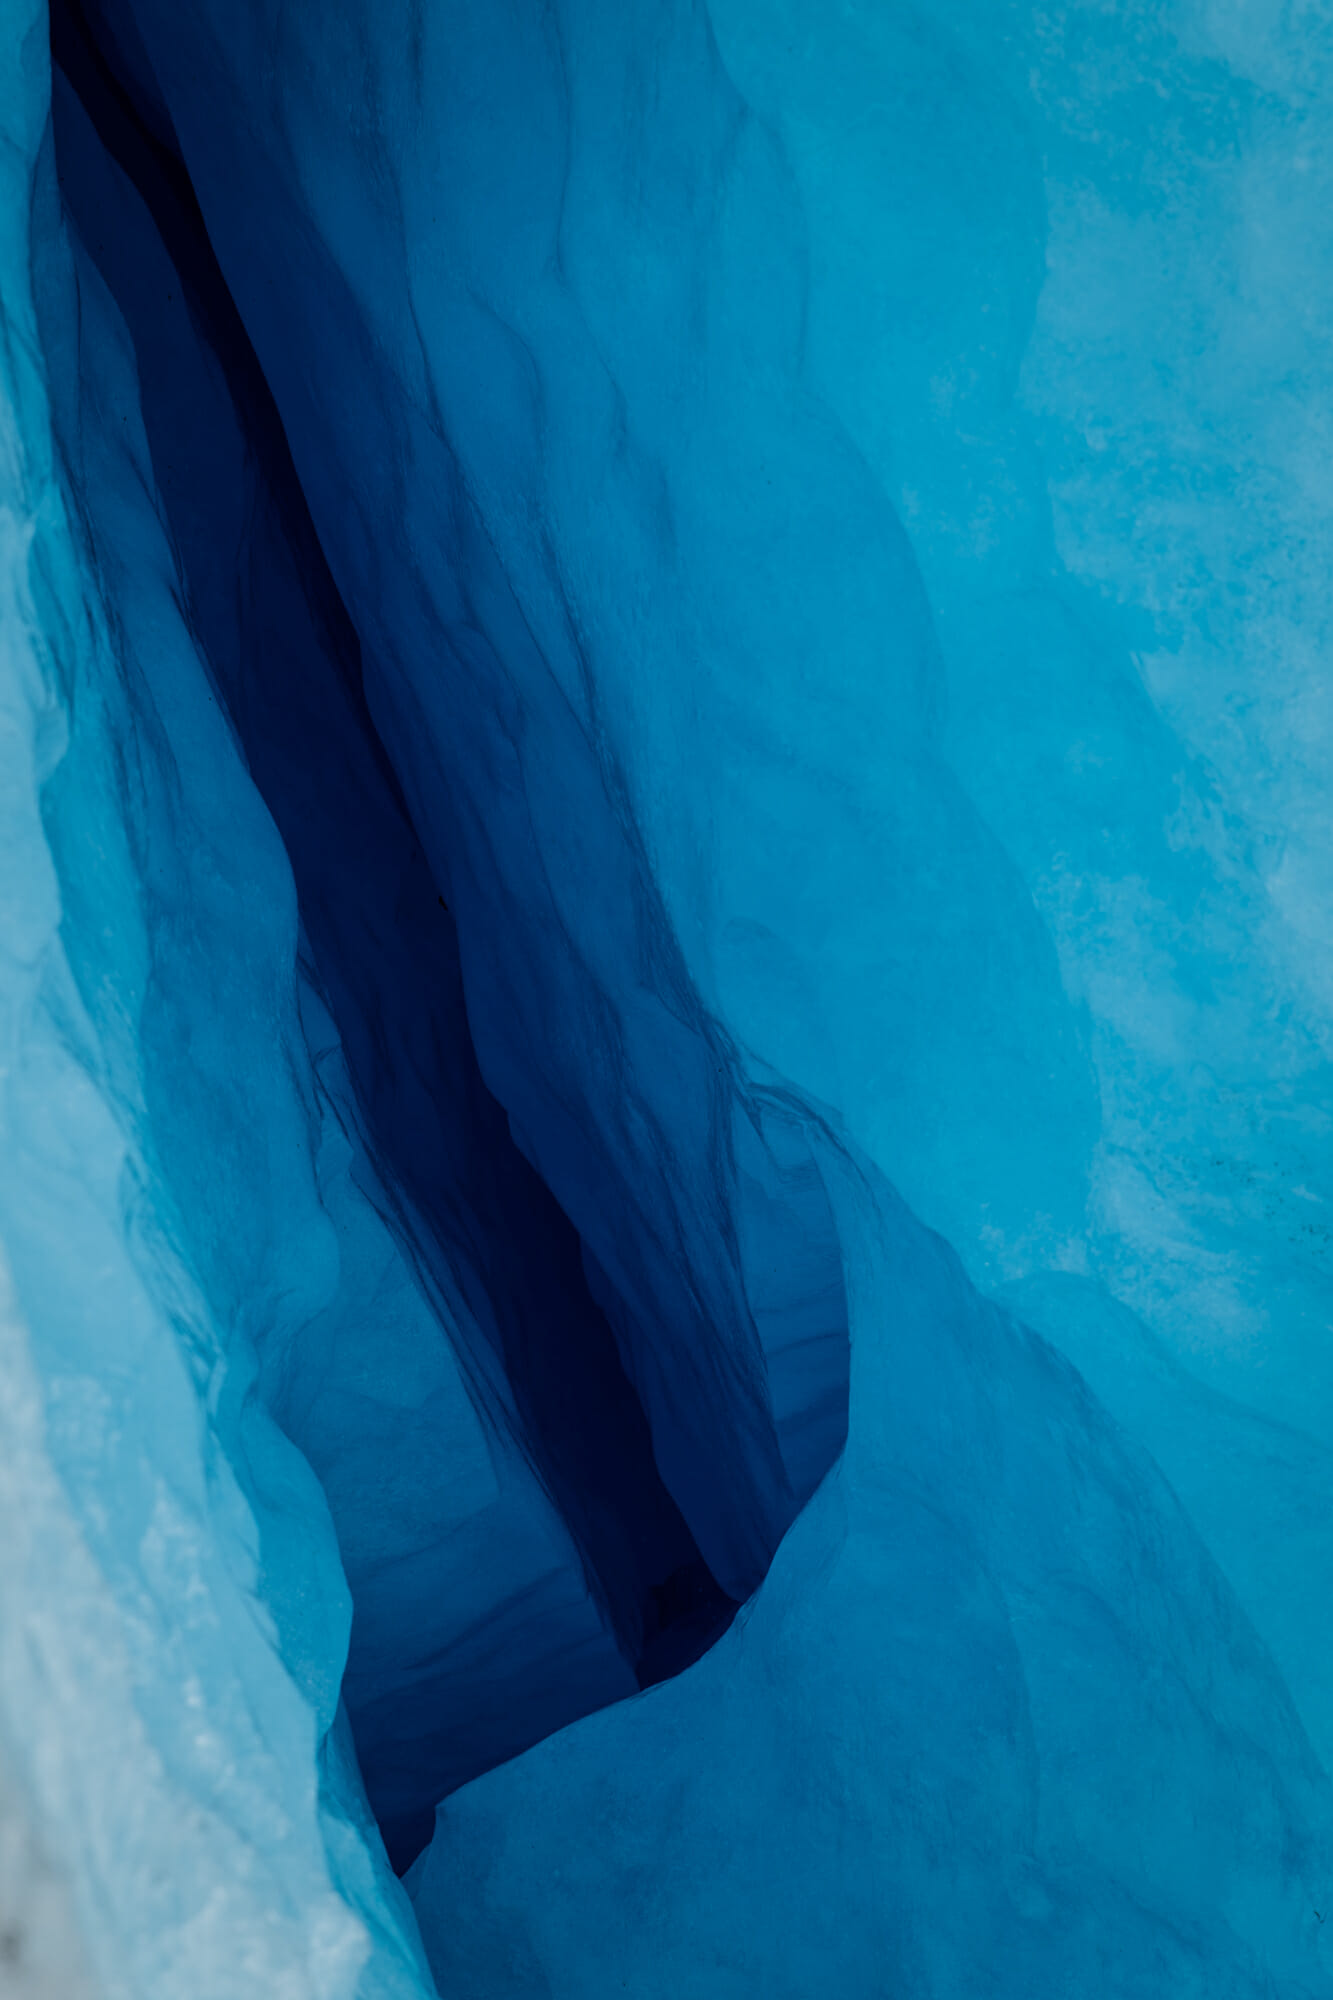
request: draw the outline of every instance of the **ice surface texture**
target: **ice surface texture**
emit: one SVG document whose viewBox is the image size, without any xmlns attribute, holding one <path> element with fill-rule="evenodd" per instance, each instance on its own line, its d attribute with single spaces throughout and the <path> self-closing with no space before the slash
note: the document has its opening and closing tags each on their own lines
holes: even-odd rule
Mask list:
<svg viewBox="0 0 1333 2000">
<path fill-rule="evenodd" d="M 408 1993 L 485 1996 L 1309 1995 L 1331 1990 L 1333 1689 L 1319 1620 L 1331 1573 L 1327 863 L 1317 832 L 1328 772 L 1312 450 L 1328 395 L 1317 342 L 1327 52 L 1308 26 L 1250 30 L 1209 9 L 584 4 L 72 0 L 56 9 L 51 127 L 41 19 L 5 60 L 7 874 L 0 1221 L 8 1266 L 5 1475 L 30 1536 L 0 1558 L 7 1639 L 0 1715 L 43 1851 L 62 1857 L 94 1977 L 108 1992 Z M 401 1865 L 444 1800 L 403 1900 L 366 1805 Z"/>
</svg>

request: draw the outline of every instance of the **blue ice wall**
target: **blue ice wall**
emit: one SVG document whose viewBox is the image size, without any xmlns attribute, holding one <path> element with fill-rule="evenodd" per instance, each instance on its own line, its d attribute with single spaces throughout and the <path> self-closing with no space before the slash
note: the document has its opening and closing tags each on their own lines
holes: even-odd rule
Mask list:
<svg viewBox="0 0 1333 2000">
<path fill-rule="evenodd" d="M 1006 1217 L 993 1194 L 1011 1174 L 1001 1152 L 984 1212 L 961 1218 L 946 1187 L 912 1193 L 970 1264 L 1068 1352 L 1115 1413 L 1159 1458 L 1279 1661 L 1325 1761 L 1333 1754 L 1333 1678 L 1308 1580 L 1330 1570 L 1329 1125 L 1327 798 L 1328 756 L 1322 482 L 1308 455 L 1328 410 L 1328 371 L 1316 334 L 1330 291 L 1323 179 L 1330 141 L 1327 35 L 1313 21 L 1169 8 L 880 8 L 826 18 L 796 0 L 761 19 L 743 4 L 710 10 L 727 67 L 791 160 L 809 233 L 809 372 L 906 520 L 935 617 L 949 688 L 947 758 L 1016 865 L 1058 953 L 1063 986 L 1085 1017 L 1100 1109 L 1083 1198 Z M 1045 1126 L 1025 1118 L 1012 1146 L 1047 1146 Z M 897 1138 L 867 1134 L 878 1158 Z"/>
<path fill-rule="evenodd" d="M 218 1445 L 260 1527 L 252 1593 L 277 1623 L 253 1670 L 311 1717 L 286 1779 L 324 1743 L 319 1848 L 379 1953 L 329 1982 L 416 1977 L 337 1713 L 345 1570 L 356 1602 L 347 1692 L 370 1785 L 409 1777 L 444 1710 L 423 1792 L 477 1768 L 580 1708 L 607 1705 L 447 1797 L 408 1886 L 440 1990 L 464 1995 L 1319 1994 L 1328 1991 L 1332 1716 L 1321 1610 L 1329 1568 L 1327 916 L 1319 527 L 1324 43 L 1309 26 L 1202 8 L 586 4 L 272 7 L 100 0 L 82 16 L 140 149 L 135 165 L 71 53 L 58 134 L 90 301 L 101 262 L 134 342 L 148 443 L 108 497 L 72 446 L 71 408 L 135 409 L 127 366 L 104 387 L 114 312 L 42 314 L 68 473 L 124 629 L 155 550 L 160 630 L 194 631 L 163 686 L 178 731 L 212 677 L 245 758 L 175 755 L 208 825 L 265 829 L 258 906 L 287 913 L 269 955 L 237 951 L 210 885 L 226 873 L 192 816 L 145 810 L 127 882 L 167 883 L 142 925 L 157 982 L 108 977 L 78 783 L 62 790 L 72 963 L 154 1095 L 149 1189 L 178 1213 L 202 1296 L 257 1394 L 218 1406 Z M 688 1637 L 703 1577 L 746 1607 L 691 1670 L 631 1699 L 655 1615 Z M 324 1891 L 284 1851 L 276 1871 L 299 1911 Z"/>
</svg>

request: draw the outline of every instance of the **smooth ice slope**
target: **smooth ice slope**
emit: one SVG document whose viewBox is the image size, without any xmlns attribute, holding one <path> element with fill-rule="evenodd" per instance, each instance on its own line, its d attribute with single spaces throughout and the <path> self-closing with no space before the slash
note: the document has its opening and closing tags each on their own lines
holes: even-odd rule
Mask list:
<svg viewBox="0 0 1333 2000">
<path fill-rule="evenodd" d="M 854 1360 L 852 1433 L 844 1461 L 790 1534 L 755 1602 L 691 1675 L 578 1725 L 443 1804 L 433 1845 L 409 1879 L 441 1991 L 499 1996 L 708 1996 L 848 1994 L 1190 1996 L 1324 1993 L 1330 1968 L 1311 1898 L 1327 1875 L 1328 1788 L 1266 1658 L 1159 1475 L 1112 1427 L 1056 1353 L 979 1298 L 947 1248 L 848 1164 L 836 1197 L 849 1256 Z"/>
</svg>

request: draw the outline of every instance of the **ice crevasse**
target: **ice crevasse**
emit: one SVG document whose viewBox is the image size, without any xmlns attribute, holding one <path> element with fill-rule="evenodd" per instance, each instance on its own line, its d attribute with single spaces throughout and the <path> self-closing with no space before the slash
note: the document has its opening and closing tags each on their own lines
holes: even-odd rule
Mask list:
<svg viewBox="0 0 1333 2000">
<path fill-rule="evenodd" d="M 953 0 L 549 0 L 5 0 L 0 53 L 0 1993 L 26 1999 L 524 2000 L 1315 1998 L 1333 1992 L 1333 1449 L 1329 479 L 1333 29 L 1317 8 Z"/>
</svg>

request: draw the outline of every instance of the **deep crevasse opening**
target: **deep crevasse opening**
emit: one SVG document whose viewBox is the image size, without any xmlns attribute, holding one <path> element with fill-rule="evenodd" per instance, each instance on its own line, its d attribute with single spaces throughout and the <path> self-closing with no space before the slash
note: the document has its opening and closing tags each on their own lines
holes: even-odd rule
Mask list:
<svg viewBox="0 0 1333 2000">
<path fill-rule="evenodd" d="M 813 1159 L 780 1104 L 742 1095 L 733 1055 L 696 1000 L 630 828 L 600 807 L 613 941 L 662 1015 L 636 1052 L 615 995 L 575 964 L 575 1003 L 602 1013 L 573 1060 L 609 1068 L 575 1083 L 591 1111 L 552 1113 L 523 1086 L 522 1015 L 491 1011 L 486 1038 L 517 1092 L 503 1108 L 488 1091 L 473 1048 L 451 899 L 475 903 L 481 892 L 434 826 L 458 808 L 438 800 L 428 858 L 366 702 L 360 642 L 321 551 L 273 400 L 209 244 L 189 179 L 159 107 L 134 99 L 134 76 L 104 25 L 100 43 L 81 6 L 53 11 L 55 154 L 63 203 L 130 332 L 151 465 L 192 634 L 294 871 L 301 936 L 302 1019 L 328 1139 L 320 1142 L 321 1187 L 340 1238 L 340 1293 L 309 1323 L 259 1334 L 259 1396 L 322 1481 L 353 1597 L 351 1651 L 343 1689 L 366 1788 L 396 1865 L 406 1867 L 429 1837 L 438 1799 L 583 1712 L 681 1670 L 721 1633 L 761 1575 L 778 1537 L 840 1451 L 846 1427 L 846 1321 L 833 1219 Z M 632 1124 L 655 1119 L 638 1073 L 651 1067 L 663 1027 L 674 1040 L 680 1087 L 652 1135 L 660 1211 L 639 1192 Z M 522 907 L 512 899 L 484 914 L 518 983 L 542 987 Z M 547 1123 L 557 1183 L 573 1190 L 580 1236 L 512 1135 Z M 644 1289 L 628 1300 L 607 1273 L 618 1254 Z M 585 792 L 599 802 L 608 782 L 583 750 Z M 657 1470 L 661 1455 L 683 1463 L 674 1495 Z M 457 717 L 460 733 L 485 739 L 486 714 Z"/>
<path fill-rule="evenodd" d="M 29 1535 L 10 1558 L 8 1689 L 58 1755 L 19 1765 L 62 1845 L 109 1991 L 417 1992 L 517 1994 L 1320 1991 L 1332 1702 L 1307 1580 L 1327 1571 L 1330 1482 L 1318 1247 L 1291 1222 L 1324 1188 L 1322 1015 L 1261 855 L 1276 816 L 1295 855 L 1314 776 L 1277 755 L 1265 804 L 1197 692 L 1147 684 L 1128 648 L 1173 640 L 1157 574 L 1130 576 L 1159 631 L 1099 598 L 1127 489 L 1078 486 L 1080 400 L 1125 384 L 1077 316 L 1082 229 L 1107 267 L 1163 156 L 1219 242 L 1206 188 L 1219 132 L 1240 129 L 1246 54 L 1110 24 L 1119 76 L 1088 139 L 1081 29 L 785 11 L 783 34 L 738 6 L 282 10 L 91 0 L 55 11 L 51 134 L 37 14 L 11 73 L 7 283 L 12 687 L 5 1218 L 8 1466 Z M 1130 486 L 1165 416 L 1138 382 L 1109 456 Z M 1110 218 L 1068 222 L 1089 171 Z"/>
</svg>

